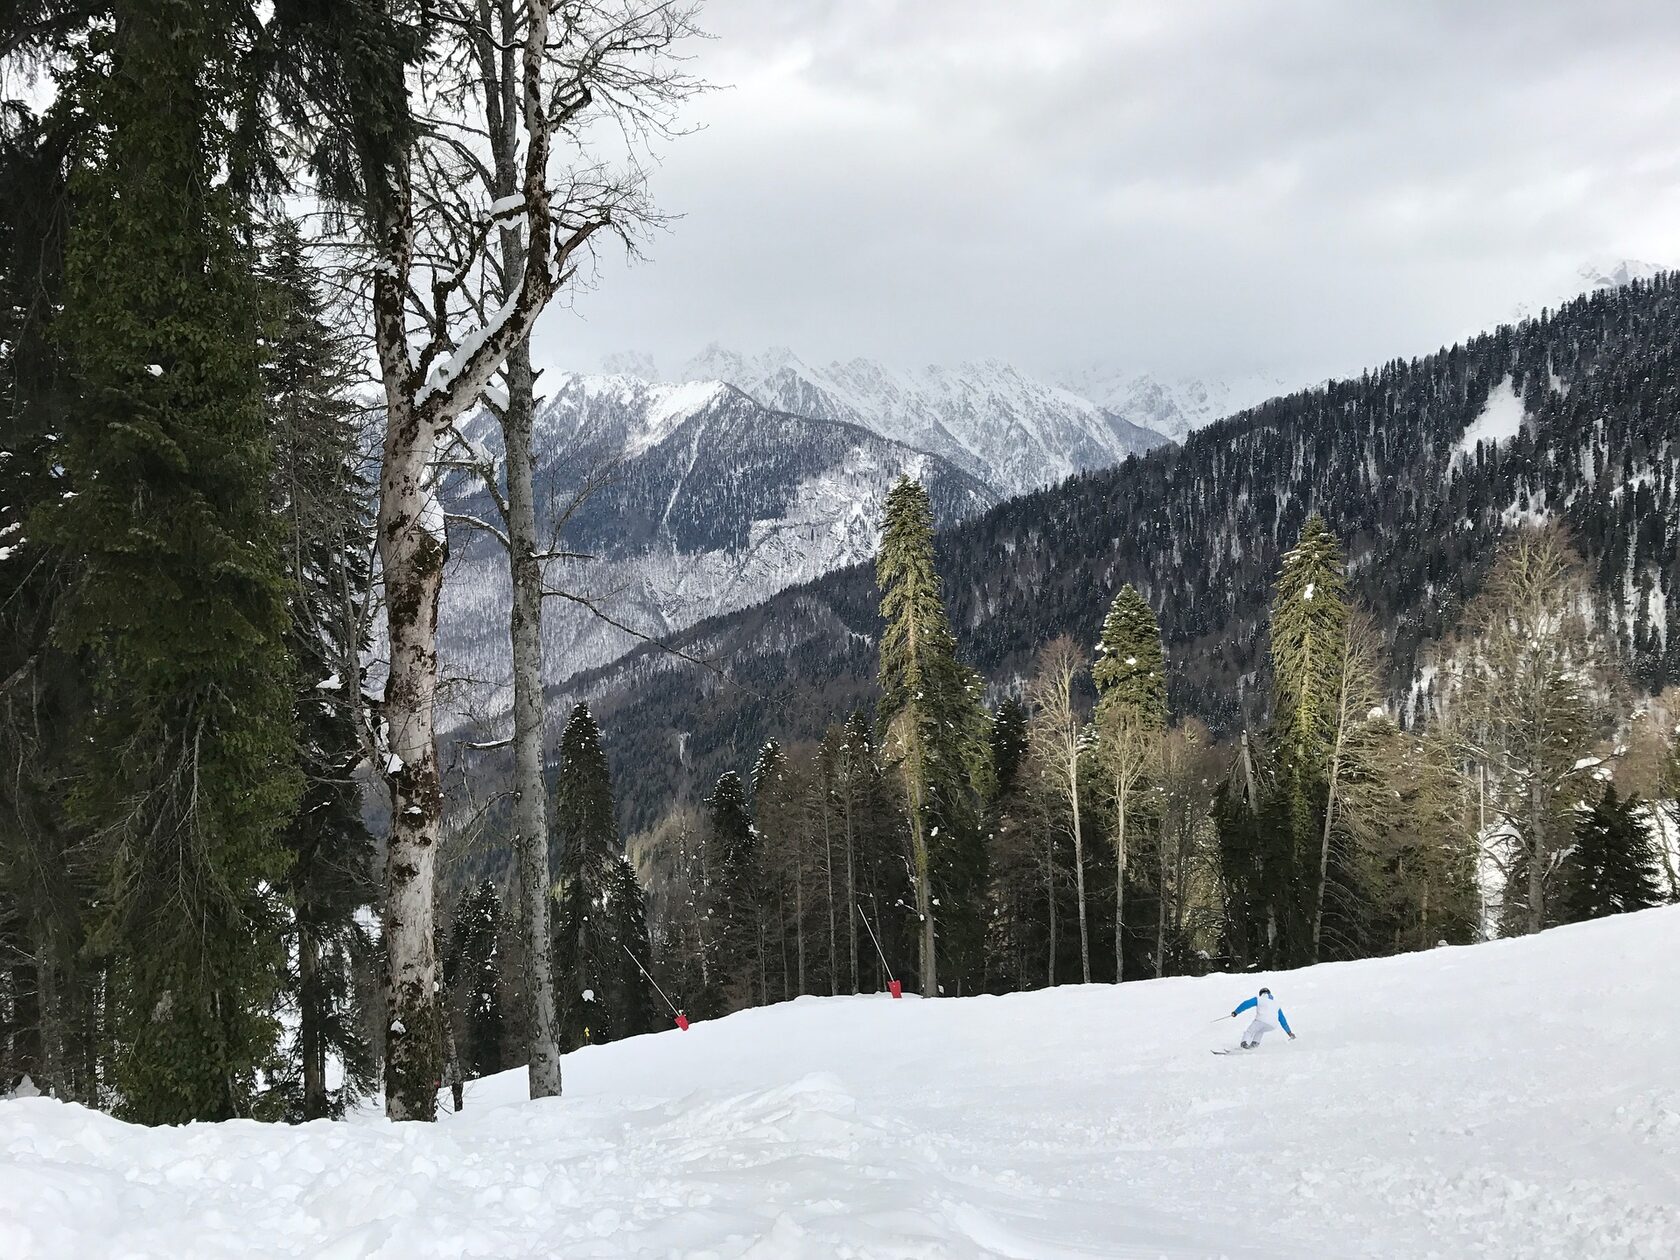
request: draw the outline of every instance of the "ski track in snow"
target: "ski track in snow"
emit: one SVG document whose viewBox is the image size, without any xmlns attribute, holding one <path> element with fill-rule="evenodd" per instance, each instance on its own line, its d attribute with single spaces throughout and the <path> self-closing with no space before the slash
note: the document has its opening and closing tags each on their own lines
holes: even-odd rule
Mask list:
<svg viewBox="0 0 1680 1260">
<path fill-rule="evenodd" d="M 1672 1069 L 1680 1020 L 1680 907 L 1510 941 L 1270 976 L 1301 1040 L 1272 1039 L 1246 1056 L 1212 1057 L 1207 1050 L 1236 1042 L 1239 1020 L 1210 1024 L 1258 986 L 1258 976 L 1179 979 L 964 1000 L 811 999 L 568 1055 L 564 1100 L 525 1102 L 522 1070 L 467 1085 L 467 1110 L 436 1125 L 391 1125 L 377 1118 L 290 1127 L 241 1122 L 149 1131 L 43 1098 L 0 1103 L 0 1255 L 17 1260 L 45 1257 L 704 1257 L 776 1260 L 786 1257 L 1672 1257 L 1680 1253 L 1680 1075 Z"/>
</svg>

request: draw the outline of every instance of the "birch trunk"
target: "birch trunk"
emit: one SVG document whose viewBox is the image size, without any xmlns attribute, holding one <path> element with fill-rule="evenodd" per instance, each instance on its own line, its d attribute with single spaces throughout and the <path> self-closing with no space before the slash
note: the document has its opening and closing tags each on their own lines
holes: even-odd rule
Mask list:
<svg viewBox="0 0 1680 1260">
<path fill-rule="evenodd" d="M 531 1098 L 557 1097 L 562 1089 L 550 931 L 550 884 L 546 789 L 542 775 L 544 734 L 542 649 L 541 645 L 542 575 L 534 500 L 532 434 L 534 411 L 534 378 L 528 341 L 523 341 L 510 353 L 506 368 L 509 401 L 502 418 L 508 487 L 508 531 L 512 585 L 510 632 L 513 667 L 514 847 L 518 862 L 523 916 L 528 933 L 527 1025 L 530 1031 L 528 1085 Z"/>
</svg>

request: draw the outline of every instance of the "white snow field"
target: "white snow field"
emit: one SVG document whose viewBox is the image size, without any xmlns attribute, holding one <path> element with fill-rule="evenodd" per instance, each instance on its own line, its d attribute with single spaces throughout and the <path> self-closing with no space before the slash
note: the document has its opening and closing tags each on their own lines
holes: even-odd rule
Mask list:
<svg viewBox="0 0 1680 1260">
<path fill-rule="evenodd" d="M 0 1102 L 0 1257 L 755 1257 L 1666 1257 L 1680 1252 L 1680 907 L 1510 941 L 1268 976 L 1301 1039 L 1272 1038 L 1247 1056 L 1208 1053 L 1237 1040 L 1238 1021 L 1215 1021 L 1255 988 L 1255 978 L 1178 979 L 964 1000 L 810 999 L 571 1055 L 564 1100 L 528 1103 L 520 1072 L 469 1085 L 467 1111 L 435 1126 L 320 1122 L 295 1128 L 240 1122 L 150 1131 L 43 1098 Z"/>
</svg>

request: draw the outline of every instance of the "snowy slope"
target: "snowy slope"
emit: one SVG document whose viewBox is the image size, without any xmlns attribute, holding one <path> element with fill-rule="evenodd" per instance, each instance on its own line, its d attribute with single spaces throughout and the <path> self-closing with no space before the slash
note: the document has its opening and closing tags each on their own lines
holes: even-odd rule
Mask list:
<svg viewBox="0 0 1680 1260">
<path fill-rule="evenodd" d="M 1034 378 L 999 360 L 902 370 L 865 357 L 822 364 L 807 362 L 785 348 L 773 348 L 757 355 L 743 355 L 713 344 L 672 374 L 679 381 L 725 380 L 774 410 L 859 425 L 891 440 L 936 454 L 984 481 L 1003 498 L 1059 481 L 1080 470 L 1109 466 L 1165 442 L 1163 436 L 1109 414 L 1088 397 Z M 647 355 L 629 354 L 611 357 L 608 369 L 656 378 L 659 369 Z"/>
<path fill-rule="evenodd" d="M 1672 1067 L 1680 1023 L 1680 907 L 1489 944 L 1271 977 L 1300 1041 L 1271 1040 L 1248 1056 L 1210 1056 L 1237 1036 L 1228 1012 L 1256 981 L 1220 976 L 959 1000 L 812 999 L 570 1055 L 565 1099 L 528 1104 L 518 1073 L 469 1085 L 467 1111 L 436 1126 L 222 1124 L 151 1132 L 45 1099 L 0 1103 L 0 1254 L 15 1259 L 101 1256 L 541 1257 L 1334 1257 L 1671 1257 L 1680 1253 L 1680 1078 Z"/>
<path fill-rule="evenodd" d="M 1115 419 L 1162 434 L 1180 443 L 1189 433 L 1225 417 L 1300 387 L 1302 383 L 1271 374 L 1256 374 L 1228 380 L 1185 378 L 1162 378 L 1146 373 L 1128 373 L 1108 365 L 1090 365 L 1065 372 L 1060 382 L 1068 388 L 1091 398 Z"/>
</svg>

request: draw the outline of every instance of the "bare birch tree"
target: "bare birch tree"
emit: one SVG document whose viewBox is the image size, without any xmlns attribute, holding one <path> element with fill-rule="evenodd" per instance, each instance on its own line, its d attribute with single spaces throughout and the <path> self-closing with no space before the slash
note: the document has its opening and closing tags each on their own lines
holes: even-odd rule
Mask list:
<svg viewBox="0 0 1680 1260">
<path fill-rule="evenodd" d="M 510 191 L 489 202 L 467 194 L 475 160 L 494 171 L 494 155 L 463 141 L 472 124 L 449 118 L 448 76 L 434 77 L 437 61 L 409 67 L 403 87 L 393 90 L 395 70 L 354 64 L 367 49 L 339 47 L 340 71 L 354 87 L 332 109 L 360 163 L 349 200 L 360 212 L 386 418 L 377 525 L 391 655 L 381 718 L 386 744 L 382 767 L 391 792 L 385 931 L 388 965 L 387 1114 L 396 1119 L 433 1118 L 440 1042 L 433 920 L 435 865 L 443 803 L 433 727 L 437 684 L 436 621 L 447 543 L 438 493 L 437 457 L 463 415 L 480 402 L 556 292 L 572 283 L 597 236 L 627 237 L 646 214 L 643 182 L 579 158 L 592 130 L 667 81 L 661 58 L 692 30 L 688 7 L 626 0 L 489 0 L 423 12 L 423 37 L 441 29 L 471 48 L 488 28 L 497 73 L 495 130 L 510 138 L 500 176 Z M 362 111 L 356 92 L 377 78 L 368 95 L 382 110 Z M 558 163 L 557 143 L 577 160 Z"/>
<path fill-rule="evenodd" d="M 1336 693 L 1329 708 L 1327 737 L 1328 753 L 1325 775 L 1326 797 L 1322 827 L 1312 934 L 1313 961 L 1320 960 L 1332 838 L 1340 820 L 1338 814 L 1350 774 L 1369 767 L 1370 717 L 1381 701 L 1376 681 L 1379 636 L 1369 619 L 1355 609 L 1344 634 L 1336 644 Z"/>
<path fill-rule="evenodd" d="M 1028 732 L 1035 759 L 1045 771 L 1047 785 L 1067 808 L 1069 831 L 1074 846 L 1075 884 L 1083 983 L 1091 981 L 1088 916 L 1086 905 L 1080 771 L 1088 742 L 1086 724 L 1077 707 L 1076 683 L 1087 667 L 1083 655 L 1070 636 L 1059 636 L 1040 651 L 1035 674 L 1027 688 L 1027 698 L 1033 710 Z"/>
</svg>

